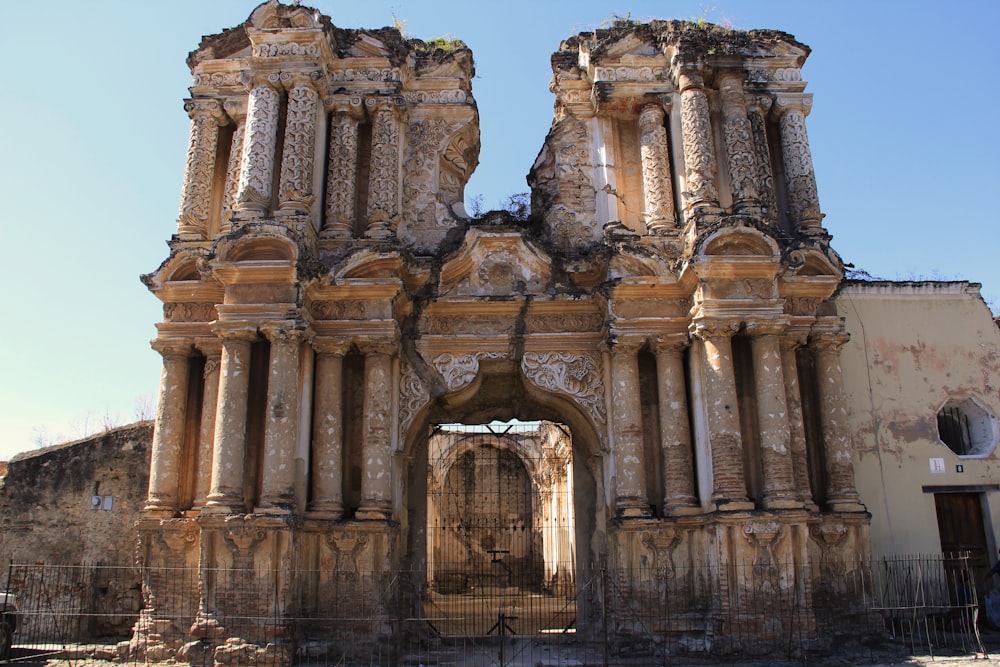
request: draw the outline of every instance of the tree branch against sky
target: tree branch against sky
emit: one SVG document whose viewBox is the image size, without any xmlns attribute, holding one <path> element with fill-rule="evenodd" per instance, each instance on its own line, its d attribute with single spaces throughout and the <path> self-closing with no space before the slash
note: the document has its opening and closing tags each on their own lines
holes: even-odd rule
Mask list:
<svg viewBox="0 0 1000 667">
<path fill-rule="evenodd" d="M 154 270 L 167 254 L 164 243 L 174 231 L 190 125 L 182 106 L 191 78 L 184 59 L 202 37 L 242 23 L 258 3 L 233 0 L 176 0 L 154 3 L 53 0 L 44 4 L 0 2 L 0 23 L 6 26 L 5 47 L 13 61 L 0 110 L 0 189 L 4 210 L 0 346 L 0 460 L 34 447 L 39 435 L 74 437 L 82 415 L 118 415 L 123 423 L 133 420 L 137 401 L 157 393 L 161 360 L 147 345 L 162 317 L 159 301 L 140 284 L 138 275 Z M 993 46 L 1000 5 L 993 0 L 940 4 L 899 2 L 734 2 L 706 10 L 704 3 L 649 1 L 628 3 L 559 0 L 503 3 L 371 1 L 357 3 L 322 1 L 311 3 L 344 28 L 392 26 L 396 16 L 409 35 L 427 40 L 446 35 L 463 40 L 474 52 L 477 75 L 472 88 L 481 116 L 482 148 L 479 167 L 466 190 L 466 202 L 481 194 L 485 209 L 499 207 L 510 195 L 526 191 L 525 178 L 553 117 L 549 57 L 563 39 L 626 15 L 634 20 L 681 18 L 731 24 L 735 29 L 770 28 L 786 31 L 814 49 L 802 72 L 816 100 L 807 121 L 825 225 L 844 260 L 884 278 L 966 279 L 983 283 L 984 297 L 1000 303 L 1000 265 L 996 235 L 1000 222 L 994 200 L 1000 173 L 995 156 L 1000 140 L 995 117 L 1000 95 L 1000 60 Z"/>
</svg>

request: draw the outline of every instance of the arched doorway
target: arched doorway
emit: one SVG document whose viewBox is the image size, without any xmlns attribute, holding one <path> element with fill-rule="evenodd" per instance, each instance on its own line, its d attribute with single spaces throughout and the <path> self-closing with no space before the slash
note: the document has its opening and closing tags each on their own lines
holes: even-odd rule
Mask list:
<svg viewBox="0 0 1000 667">
<path fill-rule="evenodd" d="M 520 634 L 574 630 L 576 618 L 575 528 L 572 485 L 573 475 L 572 438 L 566 425 L 549 422 L 493 422 L 489 424 L 447 424 L 435 426 L 429 438 L 427 492 L 427 601 L 441 620 L 437 629 L 445 634 L 486 635 L 499 630 L 496 624 L 502 613 Z"/>
<path fill-rule="evenodd" d="M 482 374 L 461 401 L 432 403 L 424 412 L 422 423 L 410 433 L 403 500 L 406 544 L 402 554 L 409 572 L 413 597 L 412 612 L 437 634 L 483 637 L 503 632 L 498 623 L 522 637 L 535 634 L 573 632 L 598 619 L 599 597 L 594 575 L 605 554 L 603 460 L 595 430 L 586 424 L 587 417 L 567 399 L 530 387 L 515 373 L 489 374 Z"/>
</svg>

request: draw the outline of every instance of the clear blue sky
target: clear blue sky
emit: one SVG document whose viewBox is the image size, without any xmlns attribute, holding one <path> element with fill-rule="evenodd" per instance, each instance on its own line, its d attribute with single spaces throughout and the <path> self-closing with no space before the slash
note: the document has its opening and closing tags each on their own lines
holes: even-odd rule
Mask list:
<svg viewBox="0 0 1000 667">
<path fill-rule="evenodd" d="M 191 80 L 184 60 L 202 37 L 243 22 L 258 3 L 248 0 L 175 0 L 156 2 L 53 0 L 41 3 L 0 0 L 0 19 L 9 66 L 0 105 L 0 232 L 0 313 L 0 460 L 36 446 L 135 419 L 137 401 L 155 402 L 161 359 L 147 345 L 161 316 L 159 301 L 140 284 L 138 275 L 155 269 L 168 253 L 165 241 L 174 230 L 187 145 L 188 120 L 181 106 Z M 1000 306 L 998 127 L 1000 52 L 995 47 L 1000 5 L 996 0 L 950 2 L 766 0 L 732 2 L 547 0 L 495 2 L 338 1 L 311 2 L 341 27 L 382 27 L 399 17 L 409 35 L 426 39 L 447 35 L 464 40 L 474 51 L 477 73 L 473 84 L 481 115 L 482 161 L 467 189 L 467 200 L 481 193 L 488 208 L 496 207 L 507 195 L 527 190 L 524 178 L 537 153 L 552 118 L 549 57 L 562 39 L 624 15 L 634 19 L 703 18 L 742 29 L 771 28 L 787 31 L 814 49 L 803 71 L 816 100 L 808 125 L 825 224 L 844 260 L 883 278 L 967 279 L 983 283 L 984 297 Z"/>
</svg>

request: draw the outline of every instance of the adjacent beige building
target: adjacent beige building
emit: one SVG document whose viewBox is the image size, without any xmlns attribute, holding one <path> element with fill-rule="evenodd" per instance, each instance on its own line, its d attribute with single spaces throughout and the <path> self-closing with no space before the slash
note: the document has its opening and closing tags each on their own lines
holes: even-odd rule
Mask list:
<svg viewBox="0 0 1000 667">
<path fill-rule="evenodd" d="M 858 489 L 872 517 L 872 548 L 874 556 L 971 550 L 981 569 L 995 562 L 1000 514 L 1000 465 L 995 452 L 1000 436 L 1000 329 L 979 293 L 979 285 L 962 282 L 846 282 L 835 302 L 851 336 L 842 353 L 845 386 L 850 400 L 850 420 Z"/>
</svg>

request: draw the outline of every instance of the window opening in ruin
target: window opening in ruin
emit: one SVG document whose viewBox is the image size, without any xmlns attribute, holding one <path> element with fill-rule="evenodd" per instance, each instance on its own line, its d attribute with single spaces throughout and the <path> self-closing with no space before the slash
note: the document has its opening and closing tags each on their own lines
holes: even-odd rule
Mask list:
<svg viewBox="0 0 1000 667">
<path fill-rule="evenodd" d="M 572 438 L 569 427 L 552 421 L 514 421 L 483 424 L 439 424 L 432 429 L 428 442 L 426 538 L 427 542 L 427 593 L 423 610 L 440 634 L 454 636 L 488 636 L 496 633 L 499 615 L 517 617 L 511 622 L 518 635 L 573 631 L 576 618 L 576 540 L 573 495 L 573 467 Z"/>
<path fill-rule="evenodd" d="M 990 454 L 995 447 L 1000 431 L 996 417 L 972 399 L 968 398 L 962 400 L 950 399 L 937 413 L 938 438 L 954 452 L 961 456 L 985 456 Z"/>
</svg>

